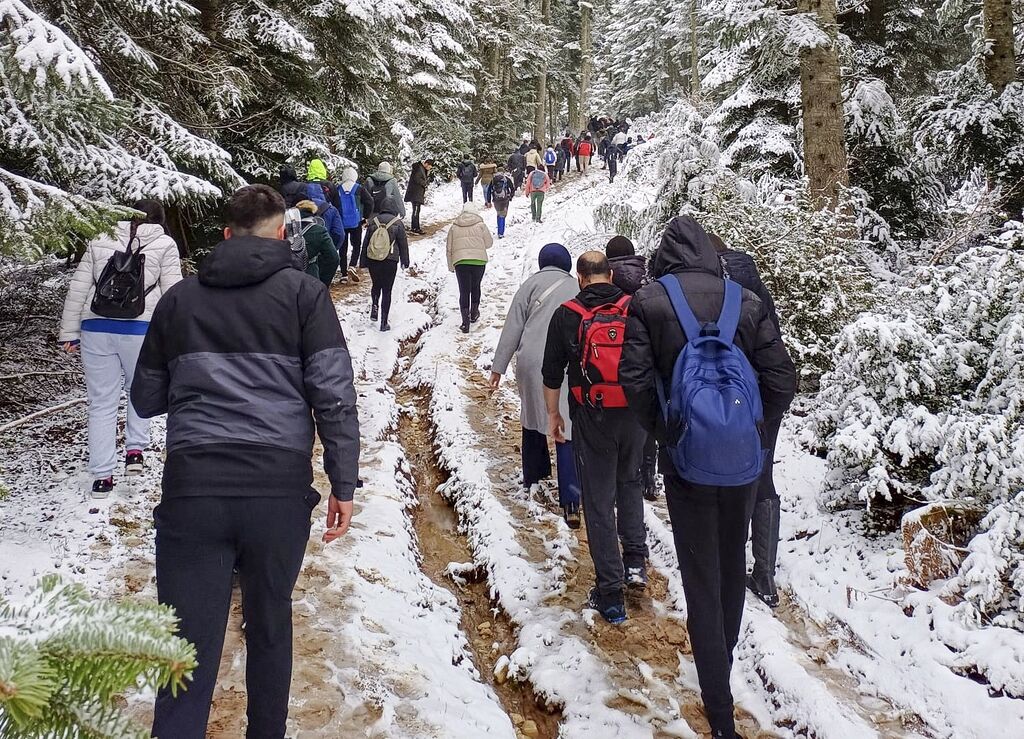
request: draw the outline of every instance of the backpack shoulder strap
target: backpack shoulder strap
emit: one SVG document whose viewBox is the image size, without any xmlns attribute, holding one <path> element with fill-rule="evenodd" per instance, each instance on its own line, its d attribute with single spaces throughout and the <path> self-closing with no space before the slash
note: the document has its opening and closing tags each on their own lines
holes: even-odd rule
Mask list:
<svg viewBox="0 0 1024 739">
<path fill-rule="evenodd" d="M 581 320 L 587 320 L 593 317 L 594 313 L 593 311 L 587 308 L 575 298 L 574 298 L 562 304 L 562 306 L 575 313 L 581 316 Z"/>
<path fill-rule="evenodd" d="M 666 291 L 678 320 L 683 329 L 688 341 L 693 341 L 700 337 L 701 331 L 700 324 L 688 303 L 677 278 L 672 273 L 661 277 L 658 281 Z"/>
<path fill-rule="evenodd" d="M 733 344 L 741 313 L 742 299 L 742 287 L 732 280 L 724 279 L 725 287 L 723 306 L 717 323 L 719 330 L 719 336 L 722 341 Z"/>
<path fill-rule="evenodd" d="M 390 230 L 391 227 L 401 220 L 402 220 L 400 216 L 397 216 L 391 220 L 385 227 L 386 229 Z"/>
<path fill-rule="evenodd" d="M 373 219 L 373 224 L 378 228 L 382 226 L 381 222 L 379 221 L 379 217 L 375 216 Z"/>
</svg>

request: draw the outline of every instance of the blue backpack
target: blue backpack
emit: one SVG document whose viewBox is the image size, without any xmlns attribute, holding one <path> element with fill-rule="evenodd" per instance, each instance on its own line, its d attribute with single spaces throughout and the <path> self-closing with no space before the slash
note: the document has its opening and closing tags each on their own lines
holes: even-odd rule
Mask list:
<svg viewBox="0 0 1024 739">
<path fill-rule="evenodd" d="M 357 227 L 360 223 L 363 217 L 360 212 L 358 200 L 358 192 L 360 185 L 357 183 L 353 185 L 350 191 L 346 192 L 344 188 L 339 188 L 339 192 L 341 204 L 341 212 L 344 229 L 349 229 Z"/>
<path fill-rule="evenodd" d="M 556 154 L 553 150 L 549 150 L 545 152 L 544 161 L 546 165 L 554 165 L 557 159 Z"/>
<path fill-rule="evenodd" d="M 660 278 L 688 341 L 676 360 L 667 394 L 660 373 L 656 378 L 657 390 L 670 440 L 669 455 L 681 479 L 695 484 L 720 487 L 748 486 L 759 478 L 765 465 L 766 453 L 762 446 L 763 408 L 756 374 L 745 354 L 734 342 L 741 312 L 742 288 L 735 282 L 725 280 L 725 297 L 718 321 L 701 326 L 689 305 L 677 277 L 670 274 Z"/>
</svg>

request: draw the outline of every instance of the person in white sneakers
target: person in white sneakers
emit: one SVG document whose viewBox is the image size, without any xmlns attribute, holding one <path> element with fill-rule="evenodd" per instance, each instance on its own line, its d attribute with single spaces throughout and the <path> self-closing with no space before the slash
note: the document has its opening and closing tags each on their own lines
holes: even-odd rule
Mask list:
<svg viewBox="0 0 1024 739">
<path fill-rule="evenodd" d="M 113 488 L 113 476 L 116 466 L 117 416 L 122 389 L 129 394 L 139 354 L 154 309 L 162 294 L 182 279 L 178 247 L 166 232 L 164 208 L 158 201 L 141 200 L 132 207 L 144 214 L 133 220 L 117 223 L 113 237 L 103 236 L 90 242 L 70 284 L 63 310 L 59 339 L 68 353 L 81 352 L 88 398 L 88 470 L 93 480 L 92 491 L 94 497 L 107 497 Z M 144 469 L 143 451 L 149 442 L 149 421 L 139 417 L 129 399 L 127 409 L 125 475 L 139 475 Z"/>
</svg>

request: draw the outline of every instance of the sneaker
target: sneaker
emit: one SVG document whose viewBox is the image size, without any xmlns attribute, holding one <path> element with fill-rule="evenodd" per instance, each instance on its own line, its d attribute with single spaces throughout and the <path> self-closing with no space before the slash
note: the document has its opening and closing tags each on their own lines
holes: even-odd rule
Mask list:
<svg viewBox="0 0 1024 739">
<path fill-rule="evenodd" d="M 347 271 L 349 277 L 352 281 L 356 282 L 360 282 L 360 277 L 358 269 L 354 266 L 350 266 Z"/>
<path fill-rule="evenodd" d="M 648 485 L 646 483 L 643 489 L 643 498 L 648 501 L 656 501 L 659 497 L 657 486 L 652 483 Z"/>
<path fill-rule="evenodd" d="M 378 319 L 378 307 L 375 305 L 371 307 L 370 320 L 376 322 Z"/>
<path fill-rule="evenodd" d="M 581 516 L 578 504 L 563 507 L 563 516 L 566 523 L 570 529 L 577 530 L 581 527 Z"/>
<path fill-rule="evenodd" d="M 499 240 L 504 238 L 504 234 L 499 234 L 498 237 Z"/>
<path fill-rule="evenodd" d="M 480 317 L 480 313 L 478 308 L 471 310 L 470 319 L 470 323 L 477 323 Z"/>
<path fill-rule="evenodd" d="M 92 497 L 95 499 L 106 499 L 110 494 L 114 486 L 112 477 L 107 477 L 107 478 L 95 480 L 92 487 Z"/>
<path fill-rule="evenodd" d="M 642 590 L 646 588 L 648 583 L 648 575 L 645 567 L 628 567 L 625 571 L 625 581 L 628 588 L 638 590 Z"/>
<path fill-rule="evenodd" d="M 125 472 L 126 476 L 133 476 L 141 474 L 145 468 L 143 454 L 140 450 L 129 450 L 126 455 L 125 466 Z"/>
<path fill-rule="evenodd" d="M 598 611 L 603 618 L 610 624 L 620 624 L 627 620 L 628 617 L 623 602 L 610 603 L 601 598 L 596 587 L 590 590 L 587 606 Z"/>
<path fill-rule="evenodd" d="M 747 587 L 754 595 L 768 606 L 773 609 L 777 608 L 780 604 L 780 599 L 777 592 L 774 593 L 764 592 L 759 588 L 752 576 L 747 576 Z"/>
<path fill-rule="evenodd" d="M 338 284 L 347 284 L 348 282 L 348 278 L 347 274 L 343 274 L 337 279 Z"/>
<path fill-rule="evenodd" d="M 460 331 L 465 334 L 468 334 L 470 330 L 470 326 L 469 323 L 464 322 L 460 327 Z"/>
<path fill-rule="evenodd" d="M 380 328 L 381 332 L 387 332 L 391 330 L 390 324 L 387 322 L 382 322 Z"/>
</svg>

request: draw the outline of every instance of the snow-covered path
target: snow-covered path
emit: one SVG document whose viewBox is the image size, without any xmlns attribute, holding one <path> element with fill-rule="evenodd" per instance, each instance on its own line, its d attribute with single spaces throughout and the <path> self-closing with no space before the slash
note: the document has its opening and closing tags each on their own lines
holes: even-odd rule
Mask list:
<svg viewBox="0 0 1024 739">
<path fill-rule="evenodd" d="M 330 547 L 318 542 L 323 522 L 317 517 L 295 596 L 296 641 L 290 734 L 299 737 L 356 736 L 407 737 L 691 737 L 706 731 L 685 629 L 685 607 L 664 503 L 648 504 L 647 520 L 654 578 L 646 596 L 629 600 L 630 621 L 614 628 L 581 607 L 593 576 L 583 531 L 573 533 L 562 522 L 551 483 L 529 496 L 518 485 L 518 399 L 510 380 L 491 398 L 483 387 L 509 299 L 534 268 L 540 247 L 559 240 L 575 254 L 605 244 L 591 213 L 611 193 L 598 169 L 585 178 L 572 177 L 547 196 L 545 224 L 531 224 L 525 198 L 514 201 L 507 238 L 495 242 L 485 278 L 481 320 L 467 337 L 458 331 L 457 287 L 444 259 L 446 225 L 461 207 L 456 185 L 438 187 L 425 214 L 430 235 L 412 243 L 413 269 L 398 278 L 389 334 L 368 321 L 368 281 L 335 287 L 336 304 L 353 354 L 363 434 L 362 479 L 352 531 Z M 779 485 L 785 501 L 780 566 L 787 602 L 775 614 L 750 598 L 733 681 L 743 736 L 869 737 L 874 736 L 984 737 L 1024 735 L 1024 701 L 989 694 L 989 688 L 968 678 L 973 659 L 986 659 L 1009 677 L 1023 662 L 1018 639 L 953 628 L 932 597 L 909 616 L 897 603 L 862 595 L 892 584 L 897 541 L 861 537 L 854 514 L 823 515 L 815 506 L 823 465 L 792 441 L 800 419 L 793 419 L 780 446 Z M 154 452 L 147 474 L 99 505 L 83 497 L 84 406 L 43 419 L 1 451 L 8 494 L 0 494 L 0 592 L 17 596 L 37 573 L 58 569 L 108 595 L 153 597 L 151 508 L 159 496 L 160 462 Z M 238 737 L 244 718 L 244 643 L 235 614 L 215 701 L 210 736 Z M 148 709 L 145 695 L 134 701 L 142 721 Z"/>
</svg>

